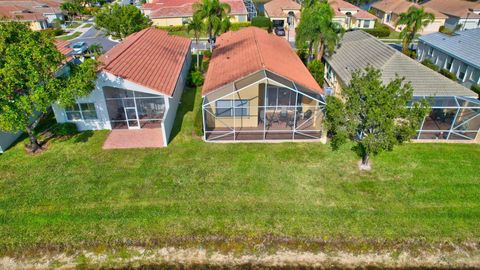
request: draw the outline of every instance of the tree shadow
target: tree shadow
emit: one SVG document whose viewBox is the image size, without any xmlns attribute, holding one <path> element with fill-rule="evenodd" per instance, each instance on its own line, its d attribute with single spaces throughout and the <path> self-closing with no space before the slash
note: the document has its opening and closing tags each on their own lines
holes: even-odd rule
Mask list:
<svg viewBox="0 0 480 270">
<path fill-rule="evenodd" d="M 94 134 L 92 130 L 85 130 L 87 131 L 83 131 L 74 136 L 74 143 L 83 143 L 88 142 L 89 138 L 93 136 L 93 134 Z"/>
<path fill-rule="evenodd" d="M 180 132 L 182 128 L 183 123 L 185 116 L 188 112 L 192 112 L 194 108 L 195 100 L 196 96 L 196 92 L 195 88 L 192 88 L 186 87 L 182 93 L 181 102 L 178 107 L 175 119 L 170 136 L 169 141 L 172 141 Z"/>
</svg>

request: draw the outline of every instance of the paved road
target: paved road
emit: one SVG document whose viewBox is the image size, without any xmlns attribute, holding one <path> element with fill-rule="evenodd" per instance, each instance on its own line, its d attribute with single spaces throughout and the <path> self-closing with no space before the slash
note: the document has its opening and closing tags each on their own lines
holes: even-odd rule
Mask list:
<svg viewBox="0 0 480 270">
<path fill-rule="evenodd" d="M 89 46 L 93 44 L 98 44 L 102 46 L 105 52 L 109 50 L 118 43 L 110 40 L 106 37 L 103 31 L 95 29 L 96 28 L 92 27 L 83 34 L 77 38 L 71 40 L 71 44 L 78 42 L 86 42 Z"/>
</svg>

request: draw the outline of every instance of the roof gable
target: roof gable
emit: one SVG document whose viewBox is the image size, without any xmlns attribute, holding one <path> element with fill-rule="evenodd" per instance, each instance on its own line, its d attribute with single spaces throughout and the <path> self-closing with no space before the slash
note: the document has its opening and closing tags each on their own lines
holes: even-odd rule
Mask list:
<svg viewBox="0 0 480 270">
<path fill-rule="evenodd" d="M 100 57 L 101 69 L 114 75 L 125 79 L 159 92 L 166 95 L 171 96 L 173 93 L 187 55 L 190 49 L 191 39 L 175 36 L 171 36 L 165 31 L 154 28 L 147 28 L 137 33 L 130 35 L 121 43 L 117 45 L 108 52 Z"/>
<path fill-rule="evenodd" d="M 324 93 L 321 88 L 311 75 L 308 70 L 295 53 L 285 39 L 269 34 L 264 30 L 254 27 L 249 27 L 238 31 L 225 33 L 219 37 L 210 62 L 202 92 L 204 95 L 214 91 L 219 88 L 260 70 L 268 70 L 295 82 L 309 89 L 318 93 Z"/>
</svg>

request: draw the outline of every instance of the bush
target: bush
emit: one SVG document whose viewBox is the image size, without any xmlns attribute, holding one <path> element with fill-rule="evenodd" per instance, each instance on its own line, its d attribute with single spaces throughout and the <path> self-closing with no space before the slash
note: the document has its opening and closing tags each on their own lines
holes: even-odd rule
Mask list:
<svg viewBox="0 0 480 270">
<path fill-rule="evenodd" d="M 266 30 L 271 31 L 273 27 L 273 25 L 270 19 L 266 17 L 262 16 L 256 16 L 258 17 L 254 17 L 251 22 L 251 25 L 254 26 L 261 28 L 268 29 Z"/>
<path fill-rule="evenodd" d="M 439 27 L 439 32 L 450 35 L 453 34 L 454 31 L 451 30 L 447 28 L 443 25 Z"/>
<path fill-rule="evenodd" d="M 426 59 L 421 62 L 421 63 L 427 67 L 435 71 L 438 71 L 439 69 L 439 67 L 434 64 L 430 59 Z"/>
<path fill-rule="evenodd" d="M 475 92 L 477 94 L 478 94 L 480 100 L 480 84 L 476 84 L 471 86 L 471 90 Z"/>
<path fill-rule="evenodd" d="M 164 30 L 168 32 L 186 31 L 187 31 L 187 27 L 184 25 L 178 25 L 176 26 L 157 26 L 158 29 Z"/>
<path fill-rule="evenodd" d="M 310 72 L 319 85 L 322 86 L 324 82 L 324 64 L 319 60 L 314 60 L 310 62 L 307 67 Z"/>
<path fill-rule="evenodd" d="M 189 85 L 193 87 L 198 87 L 203 85 L 204 81 L 204 77 L 201 71 L 197 70 L 192 70 L 189 75 L 188 80 Z"/>
<path fill-rule="evenodd" d="M 390 35 L 391 31 L 391 30 L 387 25 L 383 24 L 378 21 L 376 21 L 375 26 L 373 29 L 364 29 L 362 30 L 376 37 L 387 37 Z"/>
<path fill-rule="evenodd" d="M 236 31 L 249 26 L 252 24 L 249 22 L 235 22 L 237 23 L 232 23 L 230 27 L 231 32 L 232 31 Z"/>
<path fill-rule="evenodd" d="M 440 72 L 441 74 L 450 79 L 456 81 L 457 79 L 456 75 L 455 74 L 451 72 L 446 69 L 441 69 Z"/>
<path fill-rule="evenodd" d="M 56 136 L 65 136 L 74 135 L 78 133 L 78 130 L 76 124 L 68 122 L 64 123 L 57 123 L 53 125 L 50 129 L 51 132 Z"/>
</svg>

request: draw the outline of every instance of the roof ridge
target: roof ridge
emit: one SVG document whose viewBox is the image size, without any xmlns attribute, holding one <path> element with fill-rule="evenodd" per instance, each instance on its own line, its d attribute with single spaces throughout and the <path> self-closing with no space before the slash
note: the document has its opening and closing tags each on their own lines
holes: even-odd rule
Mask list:
<svg viewBox="0 0 480 270">
<path fill-rule="evenodd" d="M 123 50 L 110 60 L 109 59 L 109 64 L 107 64 L 107 66 L 111 63 L 117 59 L 122 55 L 140 39 L 140 37 L 141 37 L 150 30 L 154 28 L 150 27 L 148 28 L 146 28 L 143 32 L 143 30 L 139 32 L 135 33 L 136 34 L 135 39 L 126 46 Z M 123 43 L 121 43 L 117 45 L 121 45 Z"/>
<path fill-rule="evenodd" d="M 256 30 L 253 26 L 251 29 L 253 33 L 254 40 L 256 49 L 260 59 L 261 65 L 263 68 L 264 70 L 266 67 L 265 62 L 259 46 L 259 43 L 257 39 L 256 32 Z"/>
</svg>

